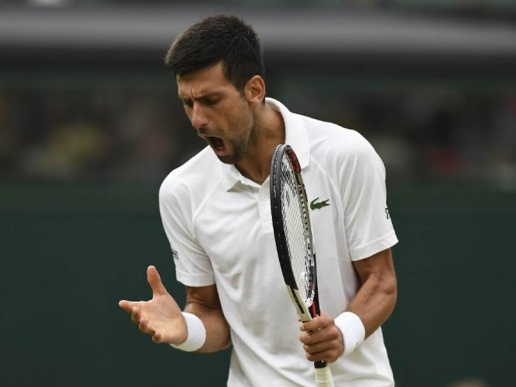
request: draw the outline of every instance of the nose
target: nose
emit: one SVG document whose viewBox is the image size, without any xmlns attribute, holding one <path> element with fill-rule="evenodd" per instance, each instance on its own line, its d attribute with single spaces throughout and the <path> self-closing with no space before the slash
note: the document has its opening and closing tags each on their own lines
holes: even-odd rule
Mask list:
<svg viewBox="0 0 516 387">
<path fill-rule="evenodd" d="M 208 125 L 208 119 L 206 113 L 201 104 L 197 103 L 194 102 L 194 103 L 191 109 L 190 116 L 190 120 L 193 127 L 197 129 L 204 127 Z"/>
</svg>

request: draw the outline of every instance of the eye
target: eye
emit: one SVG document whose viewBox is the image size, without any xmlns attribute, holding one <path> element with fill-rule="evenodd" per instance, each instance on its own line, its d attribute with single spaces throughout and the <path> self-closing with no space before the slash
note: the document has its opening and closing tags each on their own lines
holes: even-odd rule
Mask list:
<svg viewBox="0 0 516 387">
<path fill-rule="evenodd" d="M 191 108 L 193 105 L 193 101 L 191 100 L 183 100 L 182 103 L 183 107 L 187 107 Z"/>
<path fill-rule="evenodd" d="M 204 101 L 206 105 L 212 106 L 217 104 L 220 100 L 219 98 L 206 98 L 208 99 L 204 99 L 206 100 Z"/>
</svg>

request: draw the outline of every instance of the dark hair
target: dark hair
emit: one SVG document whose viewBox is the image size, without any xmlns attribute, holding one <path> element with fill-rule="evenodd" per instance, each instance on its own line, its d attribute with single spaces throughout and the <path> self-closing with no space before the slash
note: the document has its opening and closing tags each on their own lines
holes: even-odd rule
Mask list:
<svg viewBox="0 0 516 387">
<path fill-rule="evenodd" d="M 249 79 L 256 75 L 264 76 L 264 67 L 262 47 L 255 31 L 241 19 L 234 16 L 218 15 L 204 18 L 188 27 L 179 34 L 166 54 L 165 63 L 173 71 L 174 75 L 182 76 L 217 64 L 222 61 L 225 75 L 229 81 L 233 83 L 238 90 L 243 91 L 245 85 Z"/>
</svg>

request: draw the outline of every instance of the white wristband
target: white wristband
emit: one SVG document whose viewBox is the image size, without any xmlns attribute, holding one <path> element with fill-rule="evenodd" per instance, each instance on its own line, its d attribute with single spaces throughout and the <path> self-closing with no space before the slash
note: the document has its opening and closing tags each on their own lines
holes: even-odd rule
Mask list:
<svg viewBox="0 0 516 387">
<path fill-rule="evenodd" d="M 365 328 L 361 320 L 356 314 L 352 312 L 346 311 L 338 316 L 334 321 L 335 325 L 339 328 L 342 334 L 344 343 L 344 350 L 343 357 L 351 353 L 364 341 L 365 337 Z"/>
<path fill-rule="evenodd" d="M 201 348 L 205 342 L 206 338 L 206 330 L 200 318 L 193 314 L 185 312 L 182 312 L 186 322 L 187 330 L 187 338 L 183 343 L 175 345 L 176 344 L 169 344 L 174 348 L 189 352 L 195 351 Z"/>
</svg>

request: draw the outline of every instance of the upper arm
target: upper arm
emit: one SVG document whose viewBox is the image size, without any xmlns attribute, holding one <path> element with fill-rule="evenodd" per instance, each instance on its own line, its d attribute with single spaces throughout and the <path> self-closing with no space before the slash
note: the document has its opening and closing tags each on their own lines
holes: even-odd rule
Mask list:
<svg viewBox="0 0 516 387">
<path fill-rule="evenodd" d="M 191 305 L 197 305 L 205 307 L 209 309 L 221 309 L 220 301 L 216 285 L 207 285 L 209 286 L 193 287 L 186 287 L 186 299 L 187 307 Z"/>
<path fill-rule="evenodd" d="M 395 271 L 391 248 L 388 248 L 367 258 L 353 262 L 356 271 L 361 285 L 362 285 L 368 280 L 374 280 L 384 289 L 388 292 L 396 291 L 397 284 Z"/>
</svg>

